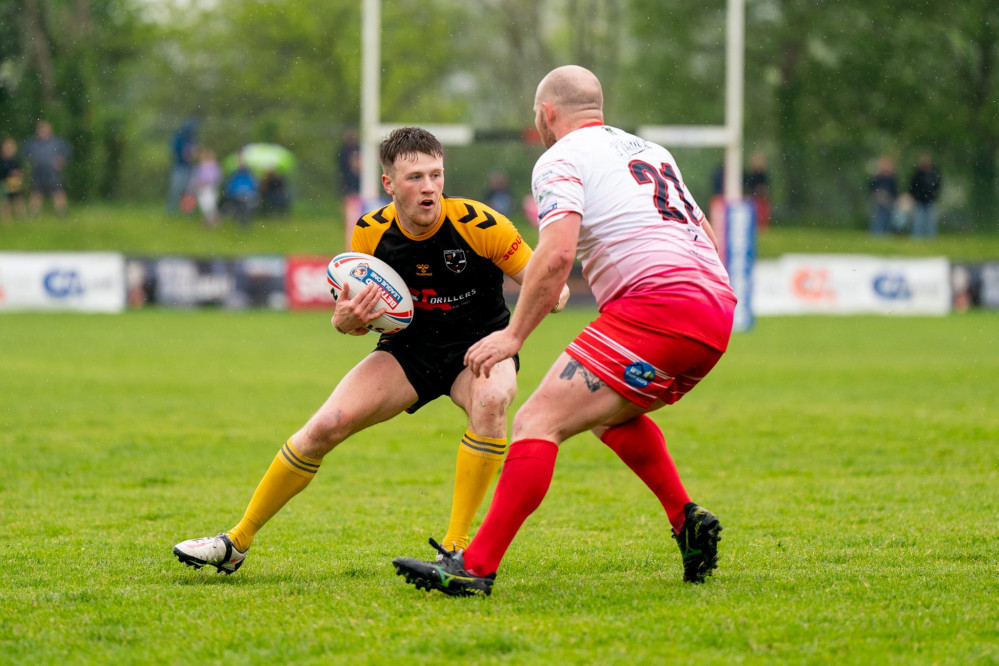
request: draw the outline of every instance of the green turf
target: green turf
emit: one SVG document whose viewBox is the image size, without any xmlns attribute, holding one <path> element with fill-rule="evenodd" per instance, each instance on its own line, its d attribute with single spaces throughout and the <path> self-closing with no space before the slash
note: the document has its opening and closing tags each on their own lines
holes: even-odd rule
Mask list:
<svg viewBox="0 0 999 666">
<path fill-rule="evenodd" d="M 373 340 L 334 335 L 324 314 L 148 311 L 119 315 L 5 314 L 0 326 L 0 662 L 20 664 L 105 663 L 352 663 L 662 664 L 667 663 L 952 664 L 999 663 L 999 491 L 999 416 L 999 315 L 982 313 L 944 318 L 789 318 L 760 320 L 755 331 L 735 336 L 730 352 L 705 383 L 677 405 L 656 414 L 693 498 L 717 512 L 725 527 L 719 571 L 703 587 L 682 584 L 679 556 L 653 495 L 593 436 L 578 436 L 563 447 L 547 501 L 528 521 L 506 556 L 492 598 L 454 599 L 415 590 L 393 574 L 390 560 L 399 555 L 433 556 L 425 538 L 442 536 L 448 513 L 455 450 L 464 426 L 459 409 L 443 401 L 357 436 L 328 457 L 316 480 L 261 532 L 244 567 L 232 577 L 182 567 L 169 553 L 174 542 L 231 527 L 282 441 L 318 407 L 340 375 L 368 350 Z M 521 401 L 588 312 L 573 311 L 550 317 L 522 353 Z"/>
<path fill-rule="evenodd" d="M 66 218 L 58 218 L 48 213 L 31 222 L 19 221 L 0 227 L 0 250 L 115 250 L 131 254 L 180 254 L 204 256 L 244 256 L 250 254 L 307 254 L 332 255 L 343 249 L 343 225 L 341 211 L 336 201 L 299 201 L 289 218 L 260 218 L 243 229 L 229 220 L 217 228 L 206 228 L 193 216 L 168 217 L 160 205 L 74 205 Z M 999 260 L 999 232 L 959 232 L 944 230 L 934 241 L 917 241 L 907 236 L 872 237 L 862 230 L 827 227 L 775 226 L 759 237 L 758 254 L 769 259 L 790 252 L 876 254 L 886 256 L 947 256 L 953 260 Z M 535 244 L 538 232 L 520 219 L 515 219 L 529 243 Z"/>
<path fill-rule="evenodd" d="M 105 205 L 73 206 L 64 219 L 48 213 L 30 221 L 18 220 L 0 227 L 0 248 L 7 250 L 119 251 L 129 254 L 213 256 L 243 256 L 253 254 L 299 254 L 332 255 L 344 249 L 343 216 L 337 203 L 321 205 L 305 202 L 287 218 L 258 218 L 244 228 L 229 220 L 215 228 L 205 227 L 196 216 L 167 216 L 162 206 L 144 205 Z"/>
</svg>

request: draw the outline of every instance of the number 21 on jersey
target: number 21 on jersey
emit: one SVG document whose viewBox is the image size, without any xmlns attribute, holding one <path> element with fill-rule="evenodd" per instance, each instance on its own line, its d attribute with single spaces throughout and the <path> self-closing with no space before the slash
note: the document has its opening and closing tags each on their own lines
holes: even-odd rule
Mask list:
<svg viewBox="0 0 999 666">
<path fill-rule="evenodd" d="M 628 165 L 631 174 L 640 185 L 654 184 L 653 196 L 655 205 L 664 221 L 682 224 L 692 223 L 699 226 L 699 222 L 695 216 L 693 205 L 689 202 L 681 185 L 671 165 L 664 162 L 658 170 L 650 163 L 640 160 L 632 160 Z M 670 186 L 675 191 L 677 196 L 683 204 L 687 214 L 669 204 Z"/>
</svg>

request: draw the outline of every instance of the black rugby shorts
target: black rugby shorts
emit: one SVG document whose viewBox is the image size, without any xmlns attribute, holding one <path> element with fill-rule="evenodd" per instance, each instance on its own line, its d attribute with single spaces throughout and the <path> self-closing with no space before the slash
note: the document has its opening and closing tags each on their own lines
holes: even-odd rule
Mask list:
<svg viewBox="0 0 999 666">
<path fill-rule="evenodd" d="M 401 366 L 409 381 L 418 394 L 418 400 L 405 411 L 412 414 L 423 406 L 443 395 L 449 395 L 452 387 L 459 374 L 465 369 L 464 356 L 468 349 L 477 340 L 408 340 L 387 335 L 379 339 L 376 350 L 391 353 Z M 519 371 L 519 354 L 513 358 L 517 370 Z"/>
</svg>

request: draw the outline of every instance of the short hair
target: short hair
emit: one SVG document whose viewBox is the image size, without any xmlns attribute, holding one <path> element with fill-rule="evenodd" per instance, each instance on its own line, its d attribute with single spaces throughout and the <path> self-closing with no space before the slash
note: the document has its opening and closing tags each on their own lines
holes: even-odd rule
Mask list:
<svg viewBox="0 0 999 666">
<path fill-rule="evenodd" d="M 394 165 L 397 159 L 401 156 L 423 154 L 444 158 L 444 150 L 438 139 L 427 130 L 416 127 L 404 127 L 393 130 L 381 143 L 379 147 L 379 158 L 383 171 L 387 173 Z"/>
</svg>

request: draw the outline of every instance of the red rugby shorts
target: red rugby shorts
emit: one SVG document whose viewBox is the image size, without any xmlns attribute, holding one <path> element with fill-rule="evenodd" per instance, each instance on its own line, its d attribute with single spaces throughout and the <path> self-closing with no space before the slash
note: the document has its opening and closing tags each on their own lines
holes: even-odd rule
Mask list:
<svg viewBox="0 0 999 666">
<path fill-rule="evenodd" d="M 568 354 L 598 376 L 611 388 L 636 405 L 647 409 L 659 402 L 672 405 L 693 388 L 715 365 L 721 357 L 731 332 L 732 309 L 661 297 L 646 293 L 636 297 L 625 297 L 606 304 L 597 319 L 589 324 L 565 350 Z M 712 307 L 713 313 L 697 312 Z"/>
</svg>

